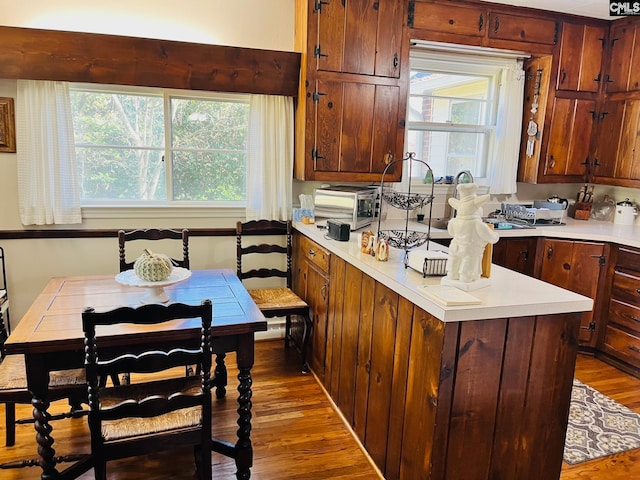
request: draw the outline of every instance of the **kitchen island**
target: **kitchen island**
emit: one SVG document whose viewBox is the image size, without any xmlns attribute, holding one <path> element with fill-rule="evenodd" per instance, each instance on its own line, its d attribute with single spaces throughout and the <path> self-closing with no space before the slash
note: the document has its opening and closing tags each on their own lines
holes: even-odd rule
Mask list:
<svg viewBox="0 0 640 480">
<path fill-rule="evenodd" d="M 576 354 L 580 312 L 592 309 L 591 299 L 493 265 L 490 286 L 472 292 L 481 304 L 445 307 L 422 294 L 423 285 L 438 284 L 440 277 L 427 277 L 403 266 L 403 252 L 392 249 L 387 263 L 361 253 L 356 231 L 348 242 L 330 240 L 314 225 L 296 224 L 296 289 L 310 301 L 314 314 L 313 371 L 386 479 L 552 479 L 560 476 L 564 440 Z M 317 258 L 323 258 L 326 283 L 309 280 Z M 431 248 L 443 248 L 431 242 Z"/>
</svg>

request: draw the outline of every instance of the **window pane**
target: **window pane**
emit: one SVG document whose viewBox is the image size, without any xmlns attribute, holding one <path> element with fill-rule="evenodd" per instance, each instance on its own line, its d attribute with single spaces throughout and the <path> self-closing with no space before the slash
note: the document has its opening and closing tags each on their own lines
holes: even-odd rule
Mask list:
<svg viewBox="0 0 640 480">
<path fill-rule="evenodd" d="M 173 196 L 176 201 L 236 201 L 245 199 L 246 172 L 246 152 L 239 153 L 233 152 L 211 152 L 175 151 L 173 155 Z"/>
<path fill-rule="evenodd" d="M 77 145 L 129 146 L 142 147 L 164 147 L 164 125 L 163 102 L 162 97 L 91 92 L 71 91 L 71 100 L 73 116 L 75 141 Z"/>
<path fill-rule="evenodd" d="M 96 148 L 76 147 L 76 152 L 81 182 L 81 200 L 90 201 L 111 200 L 124 201 L 153 200 L 166 200 L 165 168 L 162 160 L 163 152 L 158 150 L 140 149 Z"/>
<path fill-rule="evenodd" d="M 485 154 L 489 133 L 463 132 L 442 132 L 411 130 L 408 133 L 408 151 L 415 152 L 417 158 L 426 162 L 432 168 L 435 178 L 447 176 L 454 176 L 462 170 L 470 170 L 475 177 L 480 178 L 486 176 Z M 422 164 L 416 163 L 419 167 L 412 172 L 412 177 L 424 177 L 426 172 Z"/>
<path fill-rule="evenodd" d="M 245 151 L 247 142 L 249 105 L 245 103 L 212 100 L 172 98 L 172 147 L 176 149 L 186 148 L 191 149 L 201 149 Z"/>
</svg>

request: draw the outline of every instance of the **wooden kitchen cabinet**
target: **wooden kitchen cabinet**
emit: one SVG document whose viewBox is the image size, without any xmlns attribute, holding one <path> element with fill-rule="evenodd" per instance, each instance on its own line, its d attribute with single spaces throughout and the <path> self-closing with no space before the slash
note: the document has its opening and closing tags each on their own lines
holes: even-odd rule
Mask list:
<svg viewBox="0 0 640 480">
<path fill-rule="evenodd" d="M 615 22 L 611 25 L 609 39 L 609 54 L 610 58 L 604 79 L 606 93 L 627 92 L 640 89 L 640 38 L 637 23 L 630 23 L 626 21 Z"/>
<path fill-rule="evenodd" d="M 562 30 L 556 90 L 565 90 L 575 92 L 585 92 L 598 93 L 602 79 L 602 63 L 603 51 L 606 39 L 606 27 L 602 25 L 594 25 L 570 22 L 563 22 Z"/>
<path fill-rule="evenodd" d="M 294 174 L 295 179 L 337 182 L 379 182 L 384 168 L 393 160 L 403 158 L 406 108 L 409 71 L 404 27 L 409 1 L 383 0 L 373 2 L 369 0 L 331 1 L 301 0 L 296 3 L 296 48 L 303 50 L 299 94 L 296 106 L 296 132 Z M 401 168 L 388 172 L 390 181 L 401 180 Z"/>
<path fill-rule="evenodd" d="M 630 373 L 637 375 L 640 371 L 640 250 L 619 246 L 611 283 L 611 293 L 608 308 L 607 322 L 600 350 L 613 360 L 615 365 Z"/>
<path fill-rule="evenodd" d="M 576 353 L 578 314 L 569 314 L 454 322 L 442 322 L 340 257 L 332 255 L 330 271 L 331 288 L 327 339 L 325 388 L 384 477 L 390 480 L 428 478 L 435 480 L 470 478 L 517 478 L 523 480 L 559 477 L 566 419 L 559 419 L 541 427 L 540 419 L 548 417 L 548 412 L 568 412 Z M 512 449 L 523 437 L 529 439 L 530 449 Z"/>
<path fill-rule="evenodd" d="M 594 163 L 592 177 L 594 183 L 610 184 L 631 187 L 640 187 L 640 130 L 640 99 L 627 99 L 629 100 L 609 101 L 605 102 L 602 110 L 599 114 L 602 119 L 598 126 L 598 130 L 595 142 Z"/>
<path fill-rule="evenodd" d="M 594 299 L 593 310 L 582 314 L 579 338 L 581 347 L 596 348 L 600 327 L 599 312 L 602 299 L 598 298 L 598 292 L 604 290 L 606 283 L 606 268 L 609 251 L 609 245 L 603 243 L 553 239 L 548 238 L 539 243 L 537 255 L 539 259 L 540 269 L 539 279 Z"/>
<path fill-rule="evenodd" d="M 493 263 L 529 276 L 534 276 L 535 270 L 535 259 L 538 237 L 513 237 L 511 238 L 501 237 L 497 243 L 493 245 L 493 255 L 492 259 Z"/>
<path fill-rule="evenodd" d="M 585 181 L 589 172 L 590 158 L 590 147 L 591 135 L 596 115 L 596 102 L 592 100 L 584 100 L 576 98 L 561 98 L 556 96 L 553 101 L 550 125 L 548 132 L 547 144 L 542 180 L 547 181 L 560 180 L 567 183 Z"/>
<path fill-rule="evenodd" d="M 293 281 L 295 292 L 309 304 L 313 325 L 311 363 L 311 368 L 320 379 L 324 379 L 327 332 L 327 322 L 329 299 L 329 283 L 330 253 L 325 249 L 305 236 L 297 234 L 294 236 L 295 242 L 295 258 L 294 277 Z"/>
<path fill-rule="evenodd" d="M 402 32 L 403 18 L 405 11 L 404 2 L 392 0 L 377 0 L 322 1 L 314 0 L 314 20 L 317 20 L 317 36 L 314 47 L 314 55 L 317 70 L 378 76 L 399 77 L 403 36 Z"/>
<path fill-rule="evenodd" d="M 488 12 L 487 8 L 476 5 L 468 4 L 451 4 L 451 1 L 444 4 L 435 4 L 431 2 L 416 1 L 414 8 L 412 19 L 412 28 L 441 34 L 447 36 L 456 35 L 454 36 L 473 37 L 479 39 L 486 36 L 488 17 Z"/>
<path fill-rule="evenodd" d="M 559 27 L 558 21 L 550 18 L 543 18 L 491 11 L 489 15 L 488 38 L 495 39 L 553 45 L 557 43 L 558 39 Z"/>
</svg>

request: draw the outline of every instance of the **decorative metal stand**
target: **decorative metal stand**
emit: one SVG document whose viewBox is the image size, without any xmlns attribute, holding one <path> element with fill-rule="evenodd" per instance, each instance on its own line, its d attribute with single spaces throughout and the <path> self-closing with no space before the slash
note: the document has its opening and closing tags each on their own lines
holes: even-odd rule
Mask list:
<svg viewBox="0 0 640 480">
<path fill-rule="evenodd" d="M 404 263 L 406 269 L 408 250 L 427 244 L 427 250 L 430 239 L 431 222 L 434 193 L 434 185 L 432 181 L 430 194 L 416 193 L 411 192 L 411 181 L 406 192 L 399 192 L 390 187 L 385 185 L 385 174 L 397 164 L 400 169 L 408 161 L 407 175 L 410 180 L 414 162 L 418 162 L 427 167 L 433 179 L 433 172 L 430 166 L 425 162 L 415 158 L 415 153 L 409 152 L 405 158 L 391 162 L 384 169 L 381 181 L 381 200 L 378 222 L 378 238 L 383 238 L 387 240 L 389 246 L 404 250 Z M 404 230 L 398 229 L 382 229 L 383 208 L 386 204 L 406 212 Z M 409 217 L 411 212 L 417 209 L 423 209 L 425 205 L 429 206 L 428 214 L 424 217 L 427 227 L 427 232 L 411 230 L 409 228 Z"/>
</svg>

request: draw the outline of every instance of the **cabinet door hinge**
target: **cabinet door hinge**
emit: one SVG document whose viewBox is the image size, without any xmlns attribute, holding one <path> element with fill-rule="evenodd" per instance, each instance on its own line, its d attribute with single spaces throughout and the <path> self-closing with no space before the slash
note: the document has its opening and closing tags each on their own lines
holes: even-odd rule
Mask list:
<svg viewBox="0 0 640 480">
<path fill-rule="evenodd" d="M 313 148 L 311 151 L 311 156 L 313 160 L 322 159 L 326 158 L 322 156 L 318 153 L 317 149 Z"/>
<path fill-rule="evenodd" d="M 313 93 L 312 98 L 314 103 L 318 103 L 320 99 L 320 96 L 322 96 L 326 95 L 326 93 L 318 92 L 317 91 Z"/>
<path fill-rule="evenodd" d="M 412 0 L 409 2 L 408 9 L 407 27 L 412 28 L 414 27 L 415 5 L 415 2 L 416 1 Z"/>
<path fill-rule="evenodd" d="M 314 9 L 315 12 L 322 13 L 322 6 L 324 5 L 328 5 L 329 3 L 328 1 L 316 0 L 315 4 Z"/>
<path fill-rule="evenodd" d="M 314 57 L 318 58 L 321 57 L 328 57 L 328 54 L 323 54 L 321 51 L 321 47 L 320 45 L 316 45 L 315 47 L 314 45 Z"/>
<path fill-rule="evenodd" d="M 606 256 L 604 255 L 593 255 L 592 258 L 597 258 L 598 260 L 599 266 L 605 266 L 606 264 Z"/>
<path fill-rule="evenodd" d="M 559 22 L 556 21 L 555 23 L 554 34 L 554 42 L 553 40 L 554 45 L 558 43 L 559 31 Z"/>
</svg>

